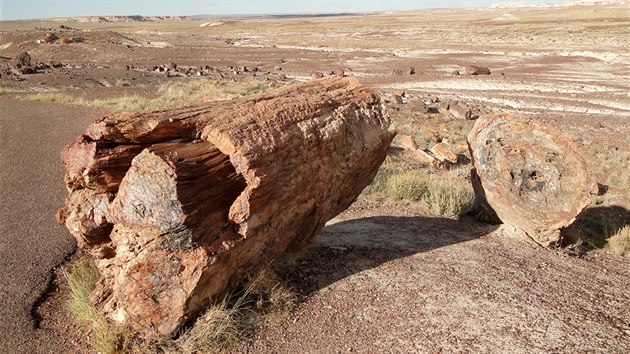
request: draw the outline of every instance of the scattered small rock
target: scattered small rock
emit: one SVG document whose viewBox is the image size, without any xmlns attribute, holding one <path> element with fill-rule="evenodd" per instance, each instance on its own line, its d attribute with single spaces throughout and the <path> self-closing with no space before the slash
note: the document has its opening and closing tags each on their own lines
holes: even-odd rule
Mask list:
<svg viewBox="0 0 630 354">
<path fill-rule="evenodd" d="M 415 150 L 415 151 L 417 159 L 422 163 L 428 164 L 431 165 L 437 164 L 437 161 L 435 157 L 434 157 L 428 152 L 421 149 L 420 149 Z"/>
<path fill-rule="evenodd" d="M 101 86 L 108 87 L 112 87 L 113 85 L 108 81 L 104 79 L 100 79 L 96 80 Z"/>
<path fill-rule="evenodd" d="M 452 164 L 457 164 L 458 160 L 458 155 L 452 151 L 448 145 L 444 142 L 440 142 L 433 146 L 430 151 L 436 159 L 443 163 Z"/>
<path fill-rule="evenodd" d="M 323 73 L 319 72 L 314 72 L 312 73 L 311 74 L 311 78 L 314 79 L 319 79 L 323 77 L 324 77 Z"/>
<path fill-rule="evenodd" d="M 29 53 L 27 52 L 21 52 L 13 59 L 9 62 L 9 66 L 12 68 L 19 68 L 32 65 L 31 64 L 31 57 Z"/>
<path fill-rule="evenodd" d="M 438 133 L 433 130 L 429 130 L 431 129 L 427 130 L 426 130 L 423 135 L 425 139 L 427 139 L 436 142 L 441 142 L 442 140 Z"/>
<path fill-rule="evenodd" d="M 469 105 L 462 101 L 453 100 L 448 103 L 447 109 L 450 114 L 454 117 L 458 119 L 474 120 L 479 118 L 479 114 L 476 109 L 469 107 Z"/>
<path fill-rule="evenodd" d="M 418 145 L 413 135 L 406 135 L 408 136 L 403 136 L 400 141 L 401 146 L 402 146 L 406 149 L 414 151 L 418 149 L 419 149 Z"/>
<path fill-rule="evenodd" d="M 491 73 L 490 69 L 486 67 L 476 66 L 472 65 L 474 66 L 467 66 L 466 69 L 466 75 L 490 75 Z"/>
<path fill-rule="evenodd" d="M 396 102 L 396 103 L 401 104 L 406 104 L 408 101 L 408 95 L 406 91 L 400 91 L 402 92 L 397 92 L 393 95 Z"/>
<path fill-rule="evenodd" d="M 429 114 L 436 114 L 440 113 L 440 111 L 438 107 L 434 105 L 430 105 L 426 107 L 426 113 Z"/>
<path fill-rule="evenodd" d="M 61 37 L 59 40 L 59 42 L 63 44 L 80 43 L 84 41 L 85 40 L 81 37 Z"/>
<path fill-rule="evenodd" d="M 58 36 L 53 32 L 47 32 L 43 40 L 43 42 L 47 43 L 51 43 L 55 42 L 58 38 Z"/>
<path fill-rule="evenodd" d="M 331 71 L 331 75 L 334 76 L 339 76 L 343 77 L 346 76 L 345 71 L 342 69 L 338 70 L 335 70 Z"/>
</svg>

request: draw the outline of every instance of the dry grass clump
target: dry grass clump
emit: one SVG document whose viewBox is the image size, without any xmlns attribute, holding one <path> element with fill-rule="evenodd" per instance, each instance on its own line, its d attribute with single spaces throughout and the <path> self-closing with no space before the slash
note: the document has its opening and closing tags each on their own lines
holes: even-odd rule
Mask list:
<svg viewBox="0 0 630 354">
<path fill-rule="evenodd" d="M 202 315 L 198 317 L 194 324 L 175 341 L 176 347 L 180 348 L 179 352 L 188 353 L 218 353 L 227 351 L 240 343 L 245 336 L 248 329 L 252 326 L 252 322 L 245 308 L 246 296 L 242 296 L 237 298 L 235 302 L 231 304 L 228 297 L 209 306 Z"/>
<path fill-rule="evenodd" d="M 74 264 L 70 273 L 64 271 L 64 276 L 68 283 L 70 290 L 70 297 L 67 304 L 70 312 L 72 313 L 79 324 L 90 329 L 90 340 L 91 344 L 96 351 L 106 354 L 112 353 L 131 352 L 134 345 L 135 340 L 131 332 L 125 328 L 110 323 L 98 313 L 89 300 L 89 295 L 94 288 L 99 277 L 99 273 L 93 263 L 87 260 L 79 260 Z"/>
<path fill-rule="evenodd" d="M 625 208 L 617 206 L 610 207 L 595 207 L 591 209 L 586 209 L 583 214 L 579 215 L 575 223 L 563 230 L 564 243 L 570 251 L 577 250 L 580 255 L 592 249 L 603 249 L 614 255 L 623 255 L 630 256 L 630 226 Z"/>
<path fill-rule="evenodd" d="M 447 217 L 459 217 L 468 213 L 473 209 L 474 195 L 472 187 L 469 182 L 457 176 L 457 171 L 445 171 L 439 174 L 429 174 L 414 170 L 401 171 L 397 170 L 381 169 L 373 183 L 367 188 L 366 193 L 382 193 L 394 199 L 404 199 L 422 202 L 431 213 Z"/>
<path fill-rule="evenodd" d="M 630 174 L 626 174 L 624 172 L 626 171 L 619 171 L 616 173 L 614 173 L 608 176 L 607 183 L 608 185 L 630 192 Z"/>
<path fill-rule="evenodd" d="M 188 353 L 212 353 L 225 352 L 237 346 L 246 337 L 250 334 L 258 322 L 262 320 L 271 322 L 285 319 L 294 308 L 297 301 L 296 295 L 281 281 L 271 267 L 268 265 L 244 281 L 239 291 L 208 307 L 189 329 L 182 334 L 175 342 L 175 348 L 181 348 L 177 351 Z"/>
<path fill-rule="evenodd" d="M 25 90 L 18 88 L 14 87 L 0 86 L 0 93 L 12 93 L 25 92 Z"/>
<path fill-rule="evenodd" d="M 86 260 L 79 260 L 74 264 L 70 273 L 64 271 L 64 276 L 70 288 L 70 297 L 67 304 L 70 311 L 75 317 L 78 323 L 82 325 L 92 323 L 96 315 L 96 311 L 89 302 L 88 296 L 94 288 L 99 278 L 99 274 L 94 264 Z"/>
<path fill-rule="evenodd" d="M 49 92 L 20 96 L 24 99 L 36 101 L 102 107 L 119 112 L 135 112 L 187 105 L 204 101 L 228 98 L 232 95 L 243 96 L 263 91 L 268 88 L 268 84 L 264 81 L 249 79 L 241 82 L 222 83 L 201 79 L 186 81 L 174 81 L 166 83 L 157 89 L 158 97 L 154 98 L 141 97 L 137 95 L 116 97 L 105 99 L 99 99 L 89 100 L 62 92 Z"/>
<path fill-rule="evenodd" d="M 90 334 L 90 343 L 95 351 L 105 354 L 116 353 L 149 353 L 164 352 L 187 353 L 219 353 L 228 351 L 236 347 L 254 328 L 260 320 L 274 321 L 284 319 L 296 305 L 296 297 L 287 286 L 283 284 L 269 266 L 264 268 L 246 280 L 238 291 L 218 302 L 211 304 L 177 339 L 158 341 L 139 338 L 126 328 L 107 321 L 92 305 L 89 300 L 89 295 L 95 287 L 99 274 L 93 263 L 87 260 L 79 260 L 74 264 L 70 273 L 64 273 L 70 289 L 70 297 L 68 301 L 68 308 L 80 325 L 88 329 Z"/>
<path fill-rule="evenodd" d="M 630 256 L 630 225 L 622 228 L 618 230 L 615 234 L 608 238 L 607 242 L 604 247 L 604 249 L 608 250 L 611 254 L 619 256 Z"/>
<path fill-rule="evenodd" d="M 88 106 L 101 107 L 120 112 L 136 112 L 151 109 L 159 108 L 160 106 L 155 104 L 154 100 L 138 96 L 126 96 L 104 99 L 87 100 L 81 97 L 77 97 L 61 92 L 47 92 L 43 93 L 40 93 L 22 96 L 22 98 L 34 101 L 47 102 Z"/>
<path fill-rule="evenodd" d="M 262 269 L 251 277 L 247 283 L 247 288 L 254 302 L 253 304 L 256 311 L 265 315 L 266 319 L 272 322 L 276 322 L 286 318 L 296 306 L 297 298 L 294 292 L 283 282 L 279 279 L 277 274 L 272 269 L 270 265 Z"/>
</svg>

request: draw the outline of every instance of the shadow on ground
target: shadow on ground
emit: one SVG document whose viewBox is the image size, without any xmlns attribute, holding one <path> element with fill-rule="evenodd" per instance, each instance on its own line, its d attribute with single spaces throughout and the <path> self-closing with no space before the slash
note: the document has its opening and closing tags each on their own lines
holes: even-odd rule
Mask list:
<svg viewBox="0 0 630 354">
<path fill-rule="evenodd" d="M 591 247 L 602 248 L 610 237 L 626 226 L 630 225 L 630 210 L 617 205 L 611 206 L 599 206 L 587 208 L 577 216 L 576 221 L 563 232 L 564 245 L 573 244 L 577 242 L 581 242 L 586 244 Z"/>
<path fill-rule="evenodd" d="M 376 216 L 344 221 L 326 226 L 313 244 L 298 254 L 290 256 L 278 269 L 280 276 L 287 281 L 292 288 L 302 295 L 307 296 L 341 279 L 363 271 L 377 267 L 386 262 L 459 243 L 473 240 L 488 234 L 497 229 L 499 225 L 491 225 L 470 221 L 464 221 L 435 217 L 410 217 Z"/>
</svg>

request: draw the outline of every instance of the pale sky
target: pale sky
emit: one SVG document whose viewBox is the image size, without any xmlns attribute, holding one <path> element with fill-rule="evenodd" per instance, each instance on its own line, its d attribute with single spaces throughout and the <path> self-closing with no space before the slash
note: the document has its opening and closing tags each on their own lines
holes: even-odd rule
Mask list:
<svg viewBox="0 0 630 354">
<path fill-rule="evenodd" d="M 261 14 L 322 13 L 358 12 L 390 10 L 404 10 L 428 8 L 449 8 L 458 7 L 462 8 L 486 7 L 494 3 L 511 1 L 515 0 L 375 0 L 241 0 L 133 0 L 129 1 L 111 0 L 0 0 L 0 20 L 28 19 L 58 17 L 108 15 L 190 15 Z M 520 2 L 528 2 L 532 4 L 551 2 L 551 0 L 516 0 Z"/>
</svg>

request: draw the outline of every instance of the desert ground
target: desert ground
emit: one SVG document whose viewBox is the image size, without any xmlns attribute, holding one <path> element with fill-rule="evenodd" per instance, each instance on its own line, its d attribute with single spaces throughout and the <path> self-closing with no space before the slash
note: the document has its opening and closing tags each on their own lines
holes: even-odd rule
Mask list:
<svg viewBox="0 0 630 354">
<path fill-rule="evenodd" d="M 630 257 L 613 253 L 605 241 L 630 222 L 630 10 L 629 5 L 413 11 L 335 16 L 178 19 L 79 22 L 70 20 L 0 21 L 0 285 L 0 353 L 91 353 L 89 330 L 76 324 L 64 305 L 69 291 L 61 271 L 83 256 L 71 235 L 53 219 L 66 194 L 59 152 L 93 120 L 106 115 L 235 97 L 259 90 L 330 75 L 356 76 L 366 86 L 380 92 L 398 135 L 375 181 L 348 210 L 334 218 L 309 247 L 278 261 L 274 270 L 298 297 L 295 308 L 281 321 L 262 321 L 231 351 L 247 353 L 403 353 L 416 352 L 621 353 L 630 351 Z M 599 194 L 568 230 L 562 248 L 546 249 L 526 240 L 509 237 L 501 227 L 391 191 L 385 186 L 388 176 L 412 171 L 468 191 L 470 162 L 466 139 L 476 116 L 501 112 L 531 116 L 564 132 L 576 142 L 599 184 Z M 411 135 L 422 150 L 444 141 L 462 158 L 449 169 L 418 160 L 402 139 Z M 10 61 L 25 50 L 31 57 L 34 74 L 10 68 Z M 466 66 L 489 67 L 490 75 L 466 75 Z"/>
</svg>

